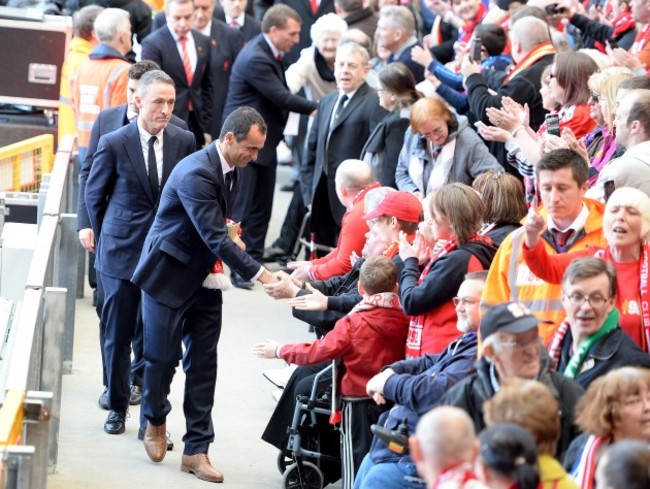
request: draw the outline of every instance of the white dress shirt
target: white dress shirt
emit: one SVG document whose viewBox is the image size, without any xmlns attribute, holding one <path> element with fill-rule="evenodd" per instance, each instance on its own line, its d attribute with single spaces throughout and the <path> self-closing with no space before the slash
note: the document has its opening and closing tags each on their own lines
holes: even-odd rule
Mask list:
<svg viewBox="0 0 650 489">
<path fill-rule="evenodd" d="M 191 30 L 187 34 L 186 48 L 191 68 L 194 74 L 196 70 L 197 60 L 197 53 L 196 46 Z M 182 47 L 178 35 L 168 26 L 167 26 L 176 44 L 177 50 L 182 61 L 183 56 Z"/>
<path fill-rule="evenodd" d="M 149 141 L 152 136 L 156 136 L 157 140 L 154 144 L 154 148 L 156 159 L 156 167 L 157 167 L 159 186 L 162 178 L 163 160 L 163 136 L 164 130 L 159 131 L 157 134 L 150 134 L 144 129 L 140 123 L 140 119 L 138 117 L 137 124 L 140 138 L 141 148 L 145 164 L 145 170 L 148 176 L 149 172 L 148 163 L 149 145 Z"/>
</svg>

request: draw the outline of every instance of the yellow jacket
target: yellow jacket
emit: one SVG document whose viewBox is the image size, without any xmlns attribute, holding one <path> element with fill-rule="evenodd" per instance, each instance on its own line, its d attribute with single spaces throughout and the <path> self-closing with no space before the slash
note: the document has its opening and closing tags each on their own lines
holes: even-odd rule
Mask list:
<svg viewBox="0 0 650 489">
<path fill-rule="evenodd" d="M 552 321 L 552 324 L 539 323 L 539 331 L 544 343 L 547 344 L 566 315 L 561 301 L 562 295 L 562 285 L 545 282 L 533 274 L 525 263 L 521 249 L 524 239 L 524 231 L 523 227 L 509 234 L 500 246 L 490 267 L 481 300 L 482 304 L 492 305 L 512 301 L 519 301 L 528 307 L 538 318 Z M 602 231 L 604 208 L 602 203 L 589 199 L 583 199 L 589 211 L 589 215 L 581 236 L 573 242 L 568 251 L 576 251 L 592 245 L 607 246 Z M 547 253 L 556 255 L 557 251 L 548 241 L 544 240 Z M 540 212 L 545 219 L 548 213 L 541 208 Z"/>
<path fill-rule="evenodd" d="M 540 454 L 538 458 L 538 464 L 540 476 L 540 489 L 579 489 L 578 485 L 564 469 L 560 463 L 551 456 L 546 454 Z"/>
<path fill-rule="evenodd" d="M 60 103 L 58 117 L 58 139 L 60 143 L 63 136 L 76 134 L 76 123 L 73 104 L 71 98 L 71 80 L 72 76 L 79 68 L 84 63 L 88 60 L 93 47 L 92 43 L 80 37 L 75 36 L 71 39 L 68 53 L 63 64 L 61 72 L 60 99 Z"/>
</svg>

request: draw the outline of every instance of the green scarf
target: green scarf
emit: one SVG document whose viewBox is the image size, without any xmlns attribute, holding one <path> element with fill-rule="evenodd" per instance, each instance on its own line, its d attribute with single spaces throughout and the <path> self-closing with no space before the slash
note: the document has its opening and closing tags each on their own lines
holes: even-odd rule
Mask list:
<svg viewBox="0 0 650 489">
<path fill-rule="evenodd" d="M 573 380 L 579 372 L 582 365 L 588 352 L 595 343 L 615 329 L 618 325 L 620 316 L 617 309 L 614 307 L 608 315 L 603 325 L 598 331 L 581 342 L 576 350 L 571 357 L 563 373 L 564 376 Z"/>
</svg>

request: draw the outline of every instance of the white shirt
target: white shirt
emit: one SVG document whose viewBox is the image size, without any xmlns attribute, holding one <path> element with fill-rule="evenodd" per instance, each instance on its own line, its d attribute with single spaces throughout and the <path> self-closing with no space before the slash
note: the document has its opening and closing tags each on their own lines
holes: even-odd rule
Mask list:
<svg viewBox="0 0 650 489">
<path fill-rule="evenodd" d="M 550 229 L 554 229 L 560 232 L 567 232 L 570 228 L 577 234 L 583 229 L 587 222 L 589 214 L 589 210 L 583 202 L 581 211 L 573 222 L 568 227 L 564 229 L 560 229 L 553 221 L 549 214 L 547 218 L 547 227 Z"/>
<path fill-rule="evenodd" d="M 198 32 L 200 32 L 205 35 L 205 36 L 210 37 L 211 33 L 211 27 L 212 21 L 210 20 L 204 29 L 202 29 Z"/>
<path fill-rule="evenodd" d="M 196 70 L 197 60 L 197 53 L 196 46 L 191 30 L 186 34 L 186 48 L 192 71 L 193 74 Z M 168 28 L 176 44 L 179 55 L 182 61 L 183 57 L 182 46 L 180 42 L 179 37 L 168 25 Z"/>
<path fill-rule="evenodd" d="M 279 50 L 271 41 L 266 34 L 263 34 L 265 40 L 269 46 L 272 51 L 273 55 L 277 60 L 278 55 L 279 56 L 283 57 L 285 53 Z"/>
<path fill-rule="evenodd" d="M 157 140 L 154 144 L 154 150 L 156 158 L 156 164 L 158 175 L 158 182 L 160 186 L 162 176 L 163 158 L 163 136 L 164 130 L 159 131 L 159 133 L 152 135 L 145 130 L 140 123 L 140 119 L 138 118 L 136 123 L 137 123 L 141 146 L 142 151 L 145 164 L 145 170 L 148 176 L 149 172 L 148 164 L 149 144 L 149 140 L 152 136 L 156 136 Z"/>
<path fill-rule="evenodd" d="M 231 27 L 233 27 L 232 22 L 233 20 L 237 22 L 238 26 L 240 29 L 244 26 L 245 20 L 245 12 L 242 12 L 238 17 L 234 18 L 231 17 L 224 13 L 225 19 L 226 19 L 226 23 Z"/>
</svg>

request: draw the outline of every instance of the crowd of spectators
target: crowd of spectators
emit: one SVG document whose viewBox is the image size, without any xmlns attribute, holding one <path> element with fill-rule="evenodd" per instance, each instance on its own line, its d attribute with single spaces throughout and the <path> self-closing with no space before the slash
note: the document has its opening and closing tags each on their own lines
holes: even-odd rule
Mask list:
<svg viewBox="0 0 650 489">
<path fill-rule="evenodd" d="M 58 5 L 59 10 L 74 14 L 74 37 L 63 71 L 60 134 L 77 132 L 84 179 L 100 172 L 95 154 L 106 108 L 122 107 L 115 130 L 139 116 L 128 69 L 134 59 L 151 62 L 145 70 L 163 69 L 175 85 L 174 123 L 192 132 L 198 148 L 220 138 L 222 120 L 245 105 L 256 109 L 267 123 L 266 142 L 251 164 L 240 169 L 230 217 L 241 223 L 243 245 L 254 260 L 287 266 L 263 287 L 270 297 L 287 301 L 295 317 L 314 327 L 318 338 L 311 344 L 280 345 L 268 339 L 254 346 L 256 355 L 297 363 L 262 438 L 288 457 L 287 434 L 297 396 L 309 392 L 315 373 L 334 359 L 343 365 L 337 390 L 343 397 L 343 420 L 340 425 L 343 488 L 560 487 L 647 488 L 650 429 L 650 82 L 650 0 L 424 0 L 420 1 L 304 0 L 167 0 L 165 8 L 133 0 Z M 293 197 L 279 239 L 264 250 L 273 202 L 278 144 L 284 139 L 291 147 L 294 163 Z M 126 387 L 123 377 L 118 397 L 107 378 L 102 406 L 111 410 L 108 433 L 122 433 L 125 419 Z M 408 441 L 397 454 L 381 435 L 373 437 L 369 426 L 375 422 L 383 434 L 396 432 L 406 419 Z M 293 242 L 307 235 L 330 252 L 296 261 Z M 80 215 L 80 241 L 92 253 L 97 229 Z M 99 298 L 98 314 L 107 321 L 118 307 Z M 231 283 L 245 290 L 254 286 L 234 269 Z M 141 381 L 132 381 L 130 400 L 140 402 Z M 101 329 L 111 338 L 114 320 Z M 143 10 L 154 22 L 141 22 Z"/>
</svg>

